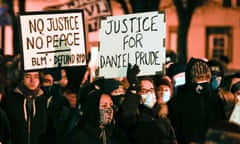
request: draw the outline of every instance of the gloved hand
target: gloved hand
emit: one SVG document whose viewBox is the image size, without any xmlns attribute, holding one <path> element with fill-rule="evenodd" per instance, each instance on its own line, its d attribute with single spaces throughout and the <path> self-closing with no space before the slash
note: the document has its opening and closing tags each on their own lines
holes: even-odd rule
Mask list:
<svg viewBox="0 0 240 144">
<path fill-rule="evenodd" d="M 91 84 L 94 88 L 99 90 L 99 89 L 103 90 L 104 88 L 105 78 L 101 77 L 98 78 L 91 83 Z"/>
<path fill-rule="evenodd" d="M 135 64 L 135 65 L 132 66 L 129 62 L 127 70 L 127 79 L 131 87 L 132 85 L 134 87 L 138 85 L 138 80 L 137 75 L 140 71 L 139 66 Z"/>
</svg>

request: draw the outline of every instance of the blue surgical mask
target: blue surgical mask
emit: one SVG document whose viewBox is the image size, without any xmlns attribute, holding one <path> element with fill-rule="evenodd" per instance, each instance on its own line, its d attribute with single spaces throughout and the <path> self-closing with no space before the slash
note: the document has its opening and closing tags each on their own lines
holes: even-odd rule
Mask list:
<svg viewBox="0 0 240 144">
<path fill-rule="evenodd" d="M 155 105 L 156 101 L 156 95 L 154 93 L 148 92 L 146 94 L 142 94 L 141 97 L 142 97 L 143 103 L 146 107 L 151 108 Z"/>
<path fill-rule="evenodd" d="M 185 84 L 185 76 L 180 76 L 182 77 L 178 77 L 173 80 L 174 83 L 174 87 L 180 86 Z"/>
<path fill-rule="evenodd" d="M 211 90 L 216 90 L 220 87 L 221 81 L 221 76 L 212 76 L 211 80 L 210 85 Z"/>
<path fill-rule="evenodd" d="M 171 96 L 170 91 L 164 91 L 163 94 L 163 102 L 166 103 L 170 100 Z"/>
</svg>

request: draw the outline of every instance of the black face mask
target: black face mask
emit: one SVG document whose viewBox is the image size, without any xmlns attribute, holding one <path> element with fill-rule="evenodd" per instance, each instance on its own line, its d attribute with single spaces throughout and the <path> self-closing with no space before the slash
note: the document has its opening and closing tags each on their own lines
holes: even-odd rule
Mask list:
<svg viewBox="0 0 240 144">
<path fill-rule="evenodd" d="M 47 96 L 53 96 L 55 94 L 56 90 L 56 86 L 54 85 L 50 86 L 43 86 L 42 88 Z"/>
<path fill-rule="evenodd" d="M 204 95 L 209 93 L 210 91 L 210 86 L 208 82 L 203 82 L 199 83 L 193 82 L 193 86 L 192 84 L 195 93 L 199 95 Z"/>
<path fill-rule="evenodd" d="M 42 87 L 44 91 L 48 93 L 49 92 L 51 91 L 52 86 L 44 86 Z"/>
</svg>

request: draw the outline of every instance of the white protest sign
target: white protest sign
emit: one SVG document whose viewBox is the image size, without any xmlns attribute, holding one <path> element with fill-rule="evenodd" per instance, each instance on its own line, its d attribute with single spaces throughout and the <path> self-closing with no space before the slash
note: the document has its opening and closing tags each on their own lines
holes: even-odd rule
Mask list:
<svg viewBox="0 0 240 144">
<path fill-rule="evenodd" d="M 115 16 L 107 17 L 107 19 L 101 21 L 100 36 L 99 35 L 100 40 L 99 63 L 99 76 L 102 76 L 108 78 L 122 77 L 126 76 L 126 72 L 128 63 L 135 64 L 139 66 L 141 71 L 139 76 L 148 75 L 153 75 L 157 72 L 162 71 L 164 50 L 165 30 L 166 26 L 165 21 L 165 17 L 164 13 L 152 12 L 146 12 L 148 13 L 129 14 L 131 15 Z"/>
<path fill-rule="evenodd" d="M 31 12 L 20 15 L 20 22 L 22 45 L 22 51 L 24 70 L 32 70 L 57 67 L 61 64 L 61 67 L 86 65 L 86 48 L 85 31 L 84 16 L 82 10 L 77 10 L 75 11 L 41 12 Z"/>
<path fill-rule="evenodd" d="M 240 102 L 237 102 L 235 105 L 231 115 L 229 121 L 237 124 L 240 125 Z"/>
</svg>

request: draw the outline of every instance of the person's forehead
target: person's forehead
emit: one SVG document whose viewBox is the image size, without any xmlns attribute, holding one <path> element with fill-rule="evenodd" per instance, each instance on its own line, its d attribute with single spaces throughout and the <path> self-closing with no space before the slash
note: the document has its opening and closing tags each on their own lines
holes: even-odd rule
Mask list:
<svg viewBox="0 0 240 144">
<path fill-rule="evenodd" d="M 141 80 L 141 84 L 140 82 L 141 88 L 143 88 L 147 89 L 154 88 L 153 83 L 149 80 Z"/>
<path fill-rule="evenodd" d="M 112 100 L 110 96 L 111 95 L 106 94 L 102 94 L 100 99 L 100 103 L 105 102 L 112 102 Z"/>
<path fill-rule="evenodd" d="M 165 84 L 161 84 L 161 86 L 160 84 L 158 88 L 161 89 L 170 89 L 170 87 L 169 86 Z"/>
<path fill-rule="evenodd" d="M 24 75 L 39 75 L 39 72 L 25 72 Z"/>
<path fill-rule="evenodd" d="M 52 79 L 53 78 L 51 74 L 44 74 L 44 76 L 42 77 Z"/>
</svg>

